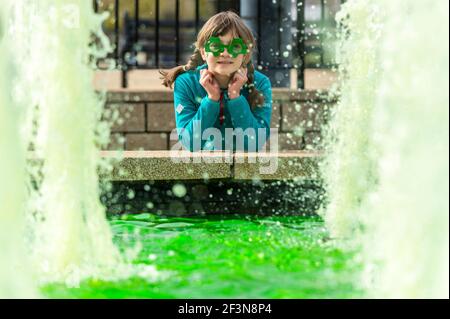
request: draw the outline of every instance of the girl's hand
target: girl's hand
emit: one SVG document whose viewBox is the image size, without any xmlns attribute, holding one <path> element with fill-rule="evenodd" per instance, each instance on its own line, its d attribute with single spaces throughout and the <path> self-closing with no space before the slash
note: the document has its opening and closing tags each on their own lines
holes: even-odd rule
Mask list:
<svg viewBox="0 0 450 319">
<path fill-rule="evenodd" d="M 219 101 L 220 97 L 220 86 L 219 84 L 210 71 L 206 69 L 202 69 L 201 71 L 200 69 L 200 83 L 204 88 L 208 94 L 208 98 L 215 101 Z"/>
<path fill-rule="evenodd" d="M 240 69 L 236 71 L 233 77 L 230 81 L 228 87 L 228 95 L 230 99 L 232 99 L 236 98 L 240 95 L 240 91 L 244 84 L 248 82 L 247 73 L 247 68 L 245 67 L 241 67 Z"/>
</svg>

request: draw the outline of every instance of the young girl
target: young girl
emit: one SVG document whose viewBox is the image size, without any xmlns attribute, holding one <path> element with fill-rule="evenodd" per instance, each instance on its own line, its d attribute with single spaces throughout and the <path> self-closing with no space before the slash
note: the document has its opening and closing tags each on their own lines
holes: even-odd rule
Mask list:
<svg viewBox="0 0 450 319">
<path fill-rule="evenodd" d="M 161 71 L 164 86 L 171 87 L 174 82 L 174 102 L 176 122 L 178 137 L 183 146 L 191 151 L 206 150 L 232 150 L 259 151 L 269 137 L 272 106 L 272 97 L 270 78 L 255 70 L 251 60 L 252 50 L 257 46 L 251 31 L 236 13 L 228 11 L 216 14 L 207 21 L 198 34 L 194 53 L 186 65 L 173 68 L 167 72 Z"/>
</svg>

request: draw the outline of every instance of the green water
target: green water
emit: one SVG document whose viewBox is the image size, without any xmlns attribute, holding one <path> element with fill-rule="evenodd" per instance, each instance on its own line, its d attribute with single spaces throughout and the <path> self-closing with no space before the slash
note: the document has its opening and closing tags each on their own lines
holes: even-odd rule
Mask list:
<svg viewBox="0 0 450 319">
<path fill-rule="evenodd" d="M 339 298 L 360 297 L 362 293 L 354 284 L 354 277 L 358 272 L 359 266 L 353 259 L 354 253 L 346 248 L 340 248 L 330 239 L 322 221 L 318 218 L 293 216 L 288 217 L 220 216 L 197 218 L 165 218 L 147 214 L 142 215 L 127 215 L 123 218 L 110 220 L 115 242 L 123 252 L 135 246 L 138 241 L 142 248 L 133 261 L 136 267 L 144 264 L 156 266 L 157 275 L 150 280 L 139 276 L 133 276 L 124 280 L 111 282 L 90 280 L 82 282 L 79 287 L 69 288 L 63 284 L 54 284 L 43 287 L 42 294 L 51 298 Z"/>
</svg>

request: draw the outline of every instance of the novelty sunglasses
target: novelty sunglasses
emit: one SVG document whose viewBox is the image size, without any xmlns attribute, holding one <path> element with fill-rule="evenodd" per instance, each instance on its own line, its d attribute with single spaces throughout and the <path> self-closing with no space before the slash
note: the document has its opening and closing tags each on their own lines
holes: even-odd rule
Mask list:
<svg viewBox="0 0 450 319">
<path fill-rule="evenodd" d="M 205 51 L 212 53 L 217 58 L 222 52 L 223 54 L 225 47 L 229 53 L 234 59 L 240 54 L 245 54 L 249 52 L 247 46 L 241 38 L 235 38 L 231 41 L 229 45 L 226 45 L 222 43 L 219 37 L 212 37 L 205 43 Z"/>
</svg>

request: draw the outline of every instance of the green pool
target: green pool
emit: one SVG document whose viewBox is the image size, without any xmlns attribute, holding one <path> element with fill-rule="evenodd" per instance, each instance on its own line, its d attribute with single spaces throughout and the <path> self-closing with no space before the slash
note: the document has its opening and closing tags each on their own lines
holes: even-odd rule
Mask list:
<svg viewBox="0 0 450 319">
<path fill-rule="evenodd" d="M 133 277 L 113 282 L 104 282 L 91 280 L 85 281 L 78 288 L 69 288 L 62 284 L 48 285 L 42 288 L 43 294 L 51 298 L 341 298 L 360 297 L 362 293 L 355 285 L 357 275 L 360 268 L 354 261 L 354 252 L 340 248 L 328 236 L 321 219 L 317 217 L 281 216 L 216 215 L 197 218 L 163 217 L 147 214 L 125 215 L 110 220 L 116 244 L 124 251 L 140 242 L 142 248 L 132 263 L 152 265 L 164 275 L 153 281 L 139 277 Z"/>
</svg>

